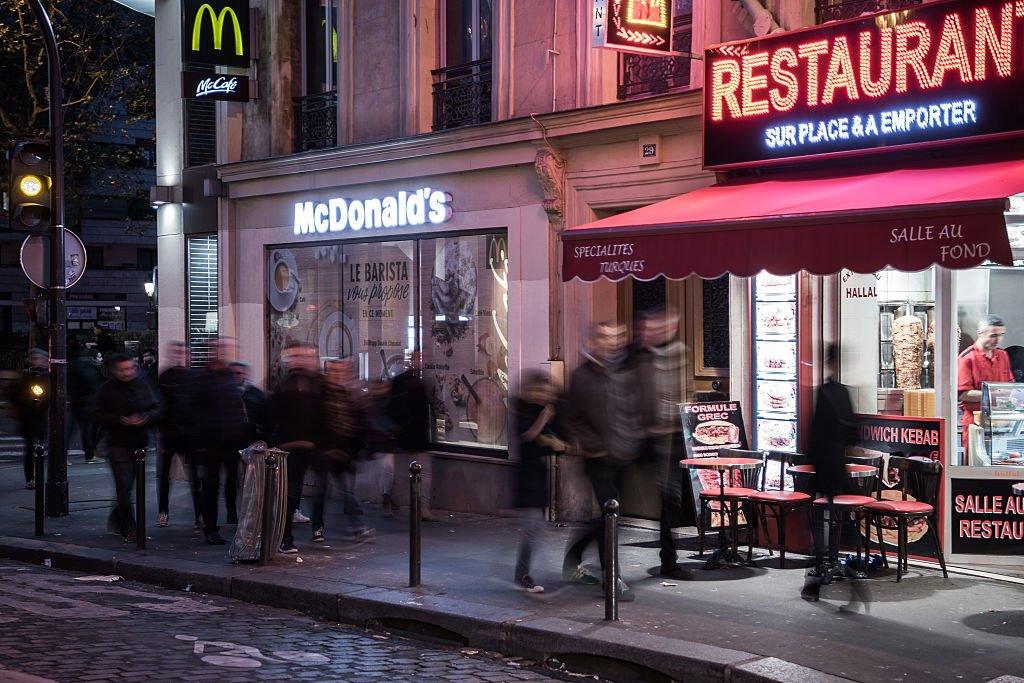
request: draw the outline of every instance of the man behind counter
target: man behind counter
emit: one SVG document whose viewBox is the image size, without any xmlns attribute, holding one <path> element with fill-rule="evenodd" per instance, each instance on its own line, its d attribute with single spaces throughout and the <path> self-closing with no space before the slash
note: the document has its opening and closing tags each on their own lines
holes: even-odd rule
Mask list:
<svg viewBox="0 0 1024 683">
<path fill-rule="evenodd" d="M 981 387 L 983 382 L 1014 382 L 1008 353 L 998 347 L 1005 334 L 1006 328 L 1003 319 L 995 315 L 988 315 L 979 322 L 977 339 L 973 345 L 961 353 L 958 358 L 958 397 L 961 410 L 962 442 L 966 454 L 968 446 L 969 425 L 975 424 L 974 411 L 980 410 L 981 398 Z"/>
</svg>

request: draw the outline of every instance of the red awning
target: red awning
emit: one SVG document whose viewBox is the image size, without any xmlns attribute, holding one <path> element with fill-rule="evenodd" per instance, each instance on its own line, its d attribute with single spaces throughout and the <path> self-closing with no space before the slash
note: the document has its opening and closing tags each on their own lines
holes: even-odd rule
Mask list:
<svg viewBox="0 0 1024 683">
<path fill-rule="evenodd" d="M 780 275 L 804 270 L 821 275 L 847 269 L 862 273 L 875 272 L 889 266 L 905 271 L 917 271 L 935 264 L 954 269 L 974 267 L 986 261 L 1012 264 L 1004 216 L 1007 197 L 1024 192 L 1024 159 L 953 166 L 933 165 L 831 176 L 820 172 L 732 182 L 707 187 L 655 204 L 563 231 L 563 280 L 621 279 L 630 276 L 646 280 L 662 275 L 676 279 L 695 274 L 708 279 L 727 273 L 748 277 L 764 270 Z"/>
</svg>

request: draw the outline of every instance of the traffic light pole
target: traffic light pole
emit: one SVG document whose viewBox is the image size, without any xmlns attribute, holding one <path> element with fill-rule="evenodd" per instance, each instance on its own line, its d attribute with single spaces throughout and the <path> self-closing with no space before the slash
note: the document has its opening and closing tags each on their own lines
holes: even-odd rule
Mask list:
<svg viewBox="0 0 1024 683">
<path fill-rule="evenodd" d="M 67 476 L 66 411 L 67 364 L 66 353 L 66 279 L 64 269 L 64 189 L 63 102 L 61 67 L 55 32 L 41 0 L 27 0 L 40 26 L 48 60 L 49 125 L 53 172 L 51 193 L 52 205 L 49 275 L 49 352 L 50 376 L 48 462 L 46 489 L 46 512 L 51 517 L 64 516 L 69 513 L 69 501 Z"/>
</svg>

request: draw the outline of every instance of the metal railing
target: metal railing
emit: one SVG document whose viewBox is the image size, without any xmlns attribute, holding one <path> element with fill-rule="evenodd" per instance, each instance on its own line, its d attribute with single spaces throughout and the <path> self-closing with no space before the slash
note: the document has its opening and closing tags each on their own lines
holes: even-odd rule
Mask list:
<svg viewBox="0 0 1024 683">
<path fill-rule="evenodd" d="M 293 99 L 296 119 L 295 128 L 295 143 L 297 152 L 337 146 L 337 91 L 331 91 Z"/>
<path fill-rule="evenodd" d="M 923 0 L 815 0 L 815 9 L 816 23 L 820 24 L 830 21 L 848 19 L 871 13 L 888 10 L 900 10 L 920 5 Z"/>
<path fill-rule="evenodd" d="M 691 58 L 683 56 L 662 57 L 627 53 L 622 53 L 618 61 L 617 94 L 618 100 L 626 100 L 652 96 L 688 88 L 690 83 Z M 675 18 L 673 22 L 673 52 L 689 52 L 692 44 L 692 17 L 688 13 Z"/>
<path fill-rule="evenodd" d="M 463 64 L 432 70 L 434 114 L 433 119 L 433 130 L 441 130 L 491 121 L 492 73 L 492 64 L 490 59 L 483 59 Z"/>
</svg>

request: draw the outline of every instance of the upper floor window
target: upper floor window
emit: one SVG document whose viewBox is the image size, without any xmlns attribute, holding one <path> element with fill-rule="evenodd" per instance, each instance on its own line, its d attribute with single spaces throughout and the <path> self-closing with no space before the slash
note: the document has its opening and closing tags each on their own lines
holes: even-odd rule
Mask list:
<svg viewBox="0 0 1024 683">
<path fill-rule="evenodd" d="M 433 70 L 434 130 L 491 121 L 492 0 L 445 0 L 442 8 L 443 26 L 441 48 L 442 68 Z"/>
<path fill-rule="evenodd" d="M 815 8 L 816 22 L 820 24 L 830 21 L 854 18 L 866 14 L 889 10 L 897 10 L 921 4 L 922 0 L 815 0 Z"/>
<path fill-rule="evenodd" d="M 339 0 L 304 0 L 302 19 L 302 50 L 303 60 L 302 97 L 295 99 L 296 132 L 296 150 L 300 151 L 335 146 L 337 142 L 337 91 L 339 40 L 338 32 L 339 18 Z"/>
<path fill-rule="evenodd" d="M 624 52 L 619 55 L 618 65 L 617 98 L 622 100 L 646 97 L 684 89 L 689 86 L 691 61 L 687 56 L 660 57 Z M 672 48 L 674 52 L 690 53 L 692 42 L 692 8 L 693 0 L 673 0 L 673 37 Z"/>
</svg>

